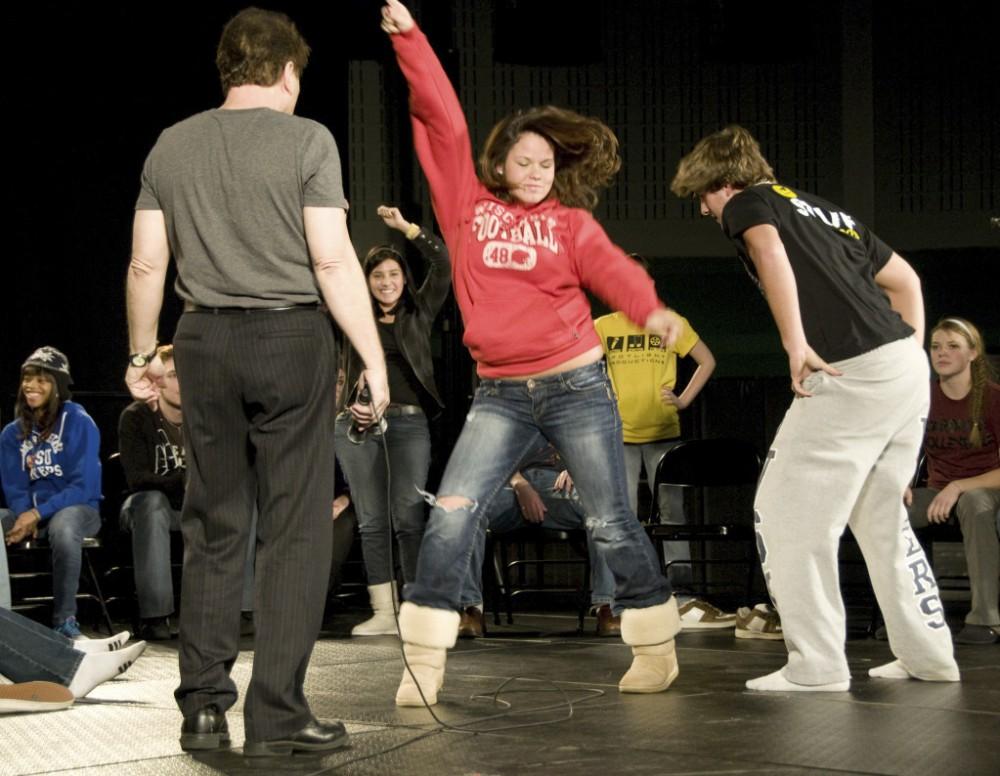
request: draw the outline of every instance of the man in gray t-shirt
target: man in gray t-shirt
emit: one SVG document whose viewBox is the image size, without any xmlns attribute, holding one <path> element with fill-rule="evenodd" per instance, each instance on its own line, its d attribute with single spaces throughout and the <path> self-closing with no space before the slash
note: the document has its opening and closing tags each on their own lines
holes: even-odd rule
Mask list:
<svg viewBox="0 0 1000 776">
<path fill-rule="evenodd" d="M 238 654 L 243 560 L 248 540 L 257 540 L 254 667 L 244 706 L 247 757 L 333 749 L 347 744 L 343 725 L 314 720 L 302 684 L 321 621 L 331 554 L 333 483 L 333 423 L 336 346 L 324 304 L 363 359 L 374 408 L 379 412 L 389 403 L 385 367 L 363 275 L 349 238 L 338 153 L 332 135 L 318 123 L 292 115 L 309 49 L 290 20 L 279 13 L 246 8 L 225 26 L 216 56 L 226 100 L 220 109 L 201 112 L 165 130 L 144 163 L 126 287 L 131 360 L 124 379 L 135 399 L 156 400 L 155 374 L 149 371 L 170 254 L 177 261 L 177 291 L 186 306 L 174 339 L 176 369 L 185 394 L 184 410 L 189 474 L 182 515 L 185 555 L 180 622 L 180 685 L 175 694 L 184 717 L 180 741 L 185 750 L 215 749 L 230 744 L 225 713 L 238 699 L 229 671 Z M 256 537 L 249 534 L 255 500 L 260 514 Z"/>
</svg>

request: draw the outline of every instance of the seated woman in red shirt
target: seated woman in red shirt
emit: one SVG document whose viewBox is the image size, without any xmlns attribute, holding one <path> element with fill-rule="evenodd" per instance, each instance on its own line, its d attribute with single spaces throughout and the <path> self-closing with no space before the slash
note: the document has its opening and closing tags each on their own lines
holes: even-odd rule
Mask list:
<svg viewBox="0 0 1000 776">
<path fill-rule="evenodd" d="M 908 503 L 911 524 L 917 529 L 949 521 L 953 508 L 962 532 L 972 595 L 972 608 L 966 617 L 964 629 L 953 638 L 959 644 L 990 644 L 1000 640 L 1000 614 L 998 610 L 998 570 L 1000 555 L 996 523 L 1000 502 L 1000 385 L 991 380 L 991 371 L 980 331 L 966 319 L 944 318 L 931 332 L 931 365 L 938 378 L 932 382 L 931 403 L 924 443 L 928 472 L 928 487 L 914 489 Z"/>
</svg>

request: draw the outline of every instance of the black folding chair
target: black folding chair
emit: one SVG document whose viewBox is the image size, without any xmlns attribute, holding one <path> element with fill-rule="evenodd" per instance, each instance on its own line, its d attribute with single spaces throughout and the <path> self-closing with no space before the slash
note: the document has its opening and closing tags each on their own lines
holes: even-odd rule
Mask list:
<svg viewBox="0 0 1000 776">
<path fill-rule="evenodd" d="M 750 599 L 758 566 L 753 518 L 753 498 L 761 467 L 760 458 L 754 445 L 739 439 L 720 438 L 682 441 L 663 455 L 656 468 L 652 489 L 653 497 L 647 527 L 647 531 L 666 570 L 675 562 L 686 563 L 701 567 L 701 589 L 706 594 L 712 588 L 725 585 L 708 579 L 707 566 L 714 564 L 748 564 L 744 600 Z M 661 484 L 685 489 L 685 512 L 689 521 L 684 524 L 664 524 L 661 519 L 658 494 Z M 698 543 L 701 547 L 700 558 L 665 563 L 663 545 L 664 541 Z M 745 546 L 745 558 L 738 560 L 706 557 L 708 542 L 740 543 Z M 723 519 L 717 519 L 721 511 Z"/>
</svg>

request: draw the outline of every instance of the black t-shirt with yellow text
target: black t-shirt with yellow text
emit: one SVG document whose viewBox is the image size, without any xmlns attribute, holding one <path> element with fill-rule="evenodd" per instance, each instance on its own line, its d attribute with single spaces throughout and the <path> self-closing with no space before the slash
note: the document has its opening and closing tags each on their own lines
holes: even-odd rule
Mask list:
<svg viewBox="0 0 1000 776">
<path fill-rule="evenodd" d="M 795 277 L 800 311 L 807 341 L 820 357 L 829 362 L 850 358 L 911 335 L 913 331 L 891 307 L 888 298 L 873 278 L 886 265 L 893 250 L 856 219 L 833 204 L 814 195 L 777 184 L 757 184 L 733 196 L 722 212 L 723 232 L 736 245 L 741 260 L 753 279 L 760 285 L 742 235 L 748 228 L 768 223 L 776 228 L 783 243 Z"/>
</svg>

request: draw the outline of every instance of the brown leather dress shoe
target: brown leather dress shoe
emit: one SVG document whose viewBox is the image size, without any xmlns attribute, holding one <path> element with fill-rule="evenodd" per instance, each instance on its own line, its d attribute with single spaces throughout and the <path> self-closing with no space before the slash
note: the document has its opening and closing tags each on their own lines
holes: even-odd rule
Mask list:
<svg viewBox="0 0 1000 776">
<path fill-rule="evenodd" d="M 596 635 L 603 637 L 621 636 L 621 617 L 613 615 L 610 605 L 604 604 L 599 607 L 597 611 L 597 616 Z"/>
<path fill-rule="evenodd" d="M 459 626 L 458 637 L 471 639 L 483 637 L 485 632 L 484 615 L 482 611 L 478 608 L 473 606 L 469 606 L 462 611 Z"/>
<path fill-rule="evenodd" d="M 246 741 L 243 750 L 244 757 L 278 756 L 290 755 L 296 752 L 324 752 L 349 746 L 349 736 L 342 722 L 324 722 L 314 719 L 301 729 L 283 738 L 256 742 Z"/>
</svg>

